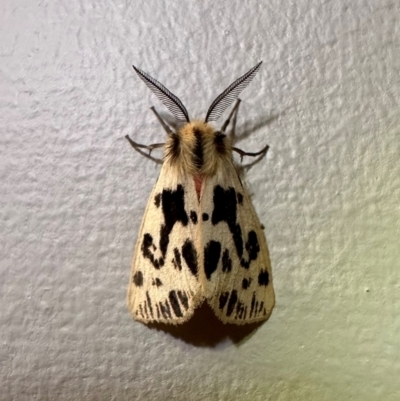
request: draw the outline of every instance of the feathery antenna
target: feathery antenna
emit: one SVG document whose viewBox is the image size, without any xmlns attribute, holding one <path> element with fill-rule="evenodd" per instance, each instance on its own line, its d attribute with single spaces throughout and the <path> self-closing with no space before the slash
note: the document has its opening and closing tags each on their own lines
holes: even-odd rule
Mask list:
<svg viewBox="0 0 400 401">
<path fill-rule="evenodd" d="M 166 87 L 146 73 L 138 68 L 134 66 L 132 66 L 135 71 L 144 82 L 158 98 L 167 108 L 175 117 L 177 120 L 182 121 L 190 122 L 189 116 L 187 111 L 185 107 L 178 97 L 169 91 Z"/>
<path fill-rule="evenodd" d="M 206 115 L 205 122 L 216 121 L 222 114 L 233 102 L 252 80 L 258 71 L 262 63 L 262 60 L 254 67 L 245 74 L 239 78 L 235 81 L 220 94 L 212 103 Z"/>
</svg>

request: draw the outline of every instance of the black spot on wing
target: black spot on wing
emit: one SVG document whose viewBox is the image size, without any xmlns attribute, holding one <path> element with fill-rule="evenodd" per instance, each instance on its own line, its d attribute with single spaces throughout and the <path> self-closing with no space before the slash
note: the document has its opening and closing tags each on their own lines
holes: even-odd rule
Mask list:
<svg viewBox="0 0 400 401">
<path fill-rule="evenodd" d="M 158 287 L 162 286 L 162 281 L 158 278 L 156 278 L 152 280 L 152 285 Z"/>
<path fill-rule="evenodd" d="M 173 290 L 169 292 L 169 298 L 168 296 L 171 305 L 174 312 L 177 317 L 181 317 L 183 316 L 178 299 L 176 292 Z"/>
<path fill-rule="evenodd" d="M 229 226 L 235 225 L 236 221 L 236 192 L 234 188 L 230 187 L 225 191 L 220 185 L 216 185 L 214 189 L 213 199 L 214 203 L 214 209 L 212 215 L 212 224 L 215 225 L 224 220 Z"/>
<path fill-rule="evenodd" d="M 193 224 L 197 224 L 198 219 L 197 217 L 197 213 L 195 211 L 191 211 L 190 214 L 190 218 L 193 223 Z"/>
<path fill-rule="evenodd" d="M 219 297 L 219 308 L 222 310 L 225 306 L 229 296 L 229 292 L 223 292 L 225 293 L 221 293 Z"/>
<path fill-rule="evenodd" d="M 161 197 L 161 193 L 158 193 L 154 198 L 154 203 L 157 208 L 160 206 Z"/>
<path fill-rule="evenodd" d="M 211 241 L 205 246 L 204 253 L 204 266 L 205 274 L 207 279 L 210 280 L 212 274 L 217 268 L 220 256 L 221 250 L 221 243 L 216 241 Z"/>
<path fill-rule="evenodd" d="M 229 255 L 229 250 L 227 249 L 225 249 L 223 253 L 222 260 L 222 271 L 227 273 L 231 271 L 232 267 L 232 261 Z"/>
<path fill-rule="evenodd" d="M 144 233 L 141 249 L 144 257 L 150 260 L 153 266 L 158 269 L 164 265 L 164 260 L 168 247 L 170 234 L 175 224 L 179 222 L 185 227 L 188 223 L 188 217 L 185 208 L 184 190 L 182 185 L 178 185 L 176 190 L 163 190 L 161 194 L 162 211 L 164 219 L 164 224 L 161 225 L 160 230 L 160 238 L 159 247 L 162 255 L 158 258 L 154 257 L 154 252 L 157 248 L 153 242 L 152 236 L 148 233 Z M 155 202 L 159 202 L 157 200 L 158 194 L 155 198 Z"/>
<path fill-rule="evenodd" d="M 185 291 L 177 291 L 178 296 L 180 301 L 186 310 L 189 308 L 188 299 L 187 295 L 186 295 Z"/>
<path fill-rule="evenodd" d="M 145 317 L 143 311 L 142 305 L 140 303 L 139 305 L 139 312 L 142 318 L 144 318 Z"/>
<path fill-rule="evenodd" d="M 248 233 L 248 240 L 246 243 L 246 249 L 248 253 L 250 262 L 252 260 L 256 260 L 260 249 L 257 236 L 255 232 L 253 230 Z"/>
<path fill-rule="evenodd" d="M 249 317 L 251 318 L 254 310 L 256 300 L 255 293 L 254 291 L 252 298 L 251 305 L 250 313 Z"/>
<path fill-rule="evenodd" d="M 269 282 L 269 274 L 267 270 L 261 270 L 258 276 L 258 284 L 261 286 L 267 286 Z"/>
<path fill-rule="evenodd" d="M 159 305 L 161 313 L 164 319 L 168 319 L 169 317 L 167 313 L 167 309 L 166 308 L 163 304 L 164 303 L 160 302 Z"/>
<path fill-rule="evenodd" d="M 194 276 L 197 276 L 198 268 L 198 256 L 196 250 L 192 241 L 188 239 L 187 239 L 182 247 L 182 255 L 191 272 Z"/>
<path fill-rule="evenodd" d="M 243 319 L 242 318 L 245 312 L 245 304 L 239 300 L 237 303 L 236 310 L 236 314 L 235 318 Z"/>
<path fill-rule="evenodd" d="M 165 257 L 169 242 L 169 236 L 175 224 L 179 221 L 185 227 L 188 223 L 188 217 L 185 208 L 184 190 L 182 185 L 178 185 L 176 190 L 163 190 L 162 195 L 162 208 L 164 219 L 165 224 L 161 226 L 160 235 L 160 249 L 162 253 L 163 257 Z"/>
<path fill-rule="evenodd" d="M 146 295 L 147 303 L 148 303 L 151 316 L 153 317 L 153 312 L 151 300 L 150 296 L 148 291 L 146 291 Z"/>
<path fill-rule="evenodd" d="M 149 233 L 145 233 L 143 237 L 142 245 L 141 248 L 144 258 L 148 258 L 154 267 L 157 269 L 164 265 L 164 260 L 162 257 L 158 259 L 155 258 L 153 253 L 151 249 L 152 248 L 154 249 L 153 239 L 151 235 Z"/>
<path fill-rule="evenodd" d="M 181 255 L 178 248 L 174 248 L 174 257 L 172 261 L 175 267 L 176 268 L 180 271 L 182 270 L 181 257 Z"/>
<path fill-rule="evenodd" d="M 239 204 L 242 204 L 243 200 L 243 195 L 241 193 L 237 193 L 237 200 Z"/>
<path fill-rule="evenodd" d="M 221 222 L 226 222 L 233 237 L 237 254 L 241 258 L 243 251 L 243 242 L 241 229 L 237 222 L 237 207 L 236 192 L 234 188 L 230 186 L 226 191 L 218 184 L 214 189 L 213 201 L 214 207 L 211 220 L 213 225 L 215 225 Z"/>
<path fill-rule="evenodd" d="M 244 278 L 242 281 L 242 287 L 244 290 L 248 288 L 249 288 L 251 280 L 249 279 Z"/>
<path fill-rule="evenodd" d="M 236 290 L 232 290 L 230 296 L 228 303 L 227 310 L 227 311 L 226 315 L 229 316 L 231 315 L 233 311 L 235 306 L 238 299 L 237 295 L 237 291 Z"/>
<path fill-rule="evenodd" d="M 230 187 L 226 190 L 219 185 L 216 185 L 214 189 L 213 201 L 214 207 L 211 220 L 213 225 L 219 224 L 221 222 L 226 222 L 231 233 L 235 246 L 237 254 L 240 260 L 241 266 L 247 269 L 250 265 L 251 261 L 257 259 L 260 249 L 256 233 L 253 230 L 248 233 L 248 238 L 245 247 L 248 254 L 248 259 L 243 255 L 244 251 L 243 237 L 241 228 L 237 221 L 237 203 L 240 199 L 243 200 L 243 196 L 237 193 L 233 187 Z"/>
<path fill-rule="evenodd" d="M 136 285 L 134 286 L 141 287 L 143 284 L 143 273 L 141 271 L 137 271 L 133 276 L 133 283 Z"/>
<path fill-rule="evenodd" d="M 165 320 L 166 319 L 171 319 L 172 317 L 171 313 L 171 309 L 169 305 L 168 301 L 165 301 L 165 303 L 161 302 L 159 302 L 159 305 L 161 313 Z"/>
<path fill-rule="evenodd" d="M 171 309 L 169 304 L 168 301 L 165 301 L 166 311 L 167 309 L 167 315 L 171 318 L 172 318 Z"/>
<path fill-rule="evenodd" d="M 203 221 L 208 221 L 209 217 L 210 216 L 206 213 L 203 213 L 202 216 Z"/>
</svg>

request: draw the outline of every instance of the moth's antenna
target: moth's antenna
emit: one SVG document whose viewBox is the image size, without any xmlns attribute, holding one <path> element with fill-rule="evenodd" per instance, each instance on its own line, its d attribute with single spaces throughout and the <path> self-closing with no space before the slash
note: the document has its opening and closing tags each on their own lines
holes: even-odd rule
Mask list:
<svg viewBox="0 0 400 401">
<path fill-rule="evenodd" d="M 135 71 L 144 82 L 158 98 L 168 109 L 175 117 L 177 120 L 182 121 L 190 122 L 189 116 L 187 111 L 185 107 L 178 97 L 169 91 L 166 87 L 146 73 L 138 68 L 134 66 L 132 66 Z"/>
<path fill-rule="evenodd" d="M 222 114 L 233 102 L 251 81 L 254 77 L 258 71 L 262 63 L 262 60 L 254 67 L 245 74 L 239 78 L 223 91 L 212 103 L 206 115 L 205 122 L 212 121 L 216 121 Z"/>
</svg>

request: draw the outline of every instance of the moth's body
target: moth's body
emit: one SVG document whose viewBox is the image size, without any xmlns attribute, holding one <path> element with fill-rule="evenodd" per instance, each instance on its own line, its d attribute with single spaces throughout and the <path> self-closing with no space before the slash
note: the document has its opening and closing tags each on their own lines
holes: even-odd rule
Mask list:
<svg viewBox="0 0 400 401">
<path fill-rule="evenodd" d="M 164 148 L 164 159 L 160 175 L 150 197 L 144 216 L 136 246 L 128 295 L 128 305 L 134 318 L 145 323 L 156 322 L 177 324 L 187 321 L 202 302 L 207 301 L 217 316 L 225 323 L 243 324 L 264 320 L 269 316 L 274 305 L 274 295 L 268 250 L 262 229 L 247 192 L 240 180 L 233 163 L 231 142 L 224 132 L 217 130 L 208 122 L 191 121 L 175 132 L 169 132 Z"/>
<path fill-rule="evenodd" d="M 196 192 L 200 198 L 203 181 L 224 170 L 228 162 L 232 161 L 232 151 L 230 142 L 227 136 L 219 131 L 215 130 L 210 124 L 200 121 L 194 121 L 184 125 L 181 129 L 167 138 L 165 150 L 164 162 L 168 164 L 171 171 L 175 170 L 177 175 L 181 177 L 187 175 L 192 176 L 196 185 Z"/>
</svg>

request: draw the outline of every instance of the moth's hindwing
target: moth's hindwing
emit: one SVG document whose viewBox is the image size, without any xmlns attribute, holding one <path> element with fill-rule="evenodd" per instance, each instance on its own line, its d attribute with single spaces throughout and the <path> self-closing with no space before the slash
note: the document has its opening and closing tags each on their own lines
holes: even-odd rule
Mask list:
<svg viewBox="0 0 400 401">
<path fill-rule="evenodd" d="M 240 181 L 233 163 L 229 163 L 225 168 L 214 176 L 206 180 L 201 199 L 200 206 L 202 213 L 202 238 L 205 280 L 204 284 L 205 296 L 218 318 L 225 323 L 243 324 L 255 322 L 267 319 L 272 311 L 275 301 L 269 256 L 265 236 L 248 194 Z"/>
<path fill-rule="evenodd" d="M 199 206 L 192 177 L 180 178 L 174 171 L 170 171 L 170 165 L 164 163 L 158 180 L 149 199 L 138 238 L 132 265 L 132 273 L 128 293 L 128 306 L 134 318 L 145 323 L 158 322 L 175 324 L 184 322 L 189 319 L 202 297 L 202 292 L 198 278 L 200 269 L 199 258 Z"/>
</svg>

